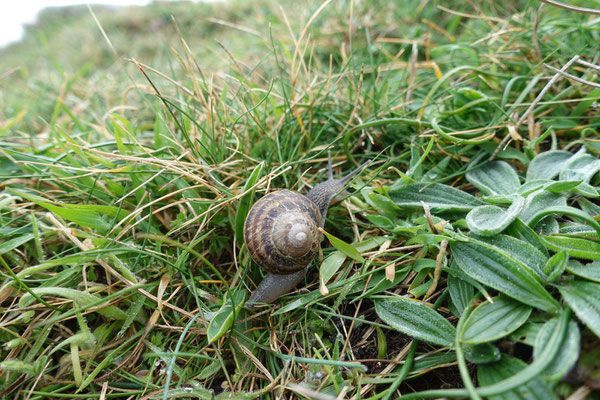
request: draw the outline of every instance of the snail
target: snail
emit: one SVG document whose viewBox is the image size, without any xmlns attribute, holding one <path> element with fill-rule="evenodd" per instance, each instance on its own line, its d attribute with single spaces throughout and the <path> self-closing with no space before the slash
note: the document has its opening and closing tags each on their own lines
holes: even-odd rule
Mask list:
<svg viewBox="0 0 600 400">
<path fill-rule="evenodd" d="M 269 273 L 266 276 L 248 300 L 248 304 L 270 303 L 289 291 L 303 279 L 311 262 L 320 251 L 321 233 L 318 229 L 323 227 L 328 208 L 332 202 L 338 199 L 338 194 L 343 194 L 344 185 L 366 166 L 370 161 L 364 163 L 341 179 L 333 179 L 331 156 L 329 153 L 328 162 L 328 180 L 318 184 L 305 195 L 289 190 L 279 190 L 266 195 L 253 205 L 248 214 L 244 226 L 244 242 L 253 260 Z"/>
</svg>

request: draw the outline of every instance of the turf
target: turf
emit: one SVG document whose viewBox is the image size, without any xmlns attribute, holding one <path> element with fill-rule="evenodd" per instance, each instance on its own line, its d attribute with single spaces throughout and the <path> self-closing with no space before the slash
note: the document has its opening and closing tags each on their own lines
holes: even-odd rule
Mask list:
<svg viewBox="0 0 600 400">
<path fill-rule="evenodd" d="M 586 82 L 560 77 L 549 86 L 550 78 L 575 56 L 599 66 L 600 16 L 561 9 L 535 1 L 332 1 L 307 4 L 259 0 L 211 3 L 157 2 L 145 7 L 111 8 L 96 6 L 45 10 L 20 42 L 0 50 L 0 275 L 0 398 L 29 399 L 64 398 L 262 398 L 369 399 L 449 397 L 494 398 L 592 398 L 599 379 L 600 290 L 598 174 L 600 74 L 591 66 L 575 62 L 567 71 Z M 243 243 L 241 226 L 252 202 L 278 187 L 302 192 L 327 179 L 327 151 L 332 153 L 335 175 L 340 177 L 368 159 L 373 161 L 347 187 L 353 194 L 328 210 L 322 259 L 312 263 L 305 282 L 274 303 L 249 310 L 242 304 L 265 274 L 251 259 Z M 571 4 L 600 9 L 598 0 L 582 0 Z"/>
</svg>

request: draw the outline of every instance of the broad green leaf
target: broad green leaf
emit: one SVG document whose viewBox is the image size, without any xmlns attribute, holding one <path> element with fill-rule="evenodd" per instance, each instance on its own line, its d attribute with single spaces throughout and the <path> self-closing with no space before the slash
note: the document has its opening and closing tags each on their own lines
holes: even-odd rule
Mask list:
<svg viewBox="0 0 600 400">
<path fill-rule="evenodd" d="M 568 271 L 575 275 L 579 276 L 588 280 L 600 283 L 600 261 L 595 261 L 591 263 L 585 264 L 585 265 L 575 260 L 569 260 L 566 266 L 567 271 Z"/>
<path fill-rule="evenodd" d="M 566 215 L 573 218 L 587 222 L 591 226 L 592 226 L 600 236 L 600 224 L 593 218 L 586 213 L 576 208 L 568 206 L 550 206 L 545 209 L 538 212 L 528 223 L 528 225 L 533 227 L 540 221 L 544 218 L 550 215 Z"/>
<path fill-rule="evenodd" d="M 579 180 L 588 183 L 591 179 L 600 169 L 600 160 L 593 156 L 585 153 L 579 152 L 572 157 L 564 164 L 559 176 L 559 180 Z"/>
<path fill-rule="evenodd" d="M 538 191 L 527 196 L 525 204 L 519 216 L 520 219 L 529 226 L 531 221 L 532 220 L 545 211 L 548 207 L 563 206 L 567 206 L 565 197 L 560 194 L 557 194 L 545 191 Z"/>
<path fill-rule="evenodd" d="M 493 303 L 486 302 L 478 306 L 471 314 L 467 320 L 462 337 L 462 341 L 466 343 L 480 343 L 492 341 L 502 338 L 516 330 L 526 322 L 533 308 L 504 296 L 492 297 Z"/>
<path fill-rule="evenodd" d="M 595 216 L 599 216 L 600 214 L 600 206 L 585 198 L 581 198 L 576 201 L 582 210 L 590 215 Z"/>
<path fill-rule="evenodd" d="M 453 304 L 456 309 L 456 315 L 460 316 L 466 307 L 471 301 L 474 295 L 474 287 L 466 281 L 458 277 L 453 274 L 448 274 L 447 281 L 447 285 L 451 299 Z M 453 266 L 453 268 L 459 268 L 454 266 Z"/>
<path fill-rule="evenodd" d="M 477 241 L 470 242 L 455 242 L 451 244 L 453 256 L 460 268 L 468 275 L 478 281 L 498 290 L 506 295 L 524 303 L 545 311 L 553 312 L 559 309 L 559 305 L 538 281 L 534 274 L 519 261 L 493 246 Z"/>
<path fill-rule="evenodd" d="M 582 236 L 589 236 L 590 238 L 597 237 L 597 233 L 595 229 L 588 225 L 573 222 L 571 223 L 564 223 L 561 225 L 558 233 L 565 235 Z"/>
<path fill-rule="evenodd" d="M 546 263 L 543 268 L 543 272 L 548 278 L 547 280 L 552 283 L 557 281 L 560 277 L 564 271 L 568 261 L 569 261 L 569 257 L 567 253 L 563 251 L 557 253 L 549 259 Z"/>
<path fill-rule="evenodd" d="M 496 159 L 501 160 L 518 161 L 526 166 L 530 162 L 530 158 L 523 152 L 511 146 L 506 147 L 497 154 Z M 481 144 L 478 146 L 486 153 L 492 154 L 497 148 L 497 144 L 493 141 L 489 141 Z"/>
<path fill-rule="evenodd" d="M 582 321 L 600 338 L 600 284 L 595 282 L 577 281 L 572 281 L 558 288 L 564 299 L 574 311 L 578 318 Z"/>
<path fill-rule="evenodd" d="M 480 386 L 489 386 L 514 376 L 518 375 L 527 368 L 527 364 L 520 360 L 503 354 L 501 360 L 497 362 L 487 364 L 479 365 L 477 371 L 477 378 Z M 554 400 L 558 398 L 554 393 L 549 385 L 545 380 L 539 376 L 516 388 L 498 395 L 486 397 L 489 400 Z"/>
<path fill-rule="evenodd" d="M 528 322 L 516 331 L 508 336 L 508 340 L 525 344 L 532 347 L 535 345 L 535 341 L 539 332 L 542 328 L 544 324 Z"/>
<path fill-rule="evenodd" d="M 583 182 L 580 180 L 571 181 L 573 180 L 569 181 L 559 181 L 551 183 L 547 185 L 546 185 L 544 189 L 550 192 L 555 193 L 559 193 L 565 191 L 571 190 L 575 188 L 581 184 Z"/>
<path fill-rule="evenodd" d="M 322 229 L 319 230 L 328 238 L 332 246 L 345 255 L 351 258 L 356 261 L 361 262 L 365 262 L 364 258 L 360 254 L 360 253 L 353 245 L 349 244 L 338 238 L 334 236 Z"/>
<path fill-rule="evenodd" d="M 379 317 L 394 329 L 413 337 L 444 346 L 452 347 L 454 343 L 455 333 L 455 328 L 443 317 L 434 310 L 426 305 L 418 301 L 400 297 L 392 297 L 394 298 L 380 299 L 375 300 L 375 309 Z"/>
<path fill-rule="evenodd" d="M 540 235 L 544 236 L 548 236 L 558 234 L 560 226 L 557 220 L 554 216 L 548 216 L 544 218 L 533 227 L 536 232 Z"/>
<path fill-rule="evenodd" d="M 600 243 L 590 240 L 565 236 L 546 236 L 541 238 L 549 248 L 557 252 L 564 251 L 571 257 L 582 258 L 592 260 L 600 260 Z"/>
<path fill-rule="evenodd" d="M 241 199 L 237 211 L 235 221 L 235 225 L 236 241 L 240 247 L 243 243 L 243 227 L 254 196 L 254 190 L 253 188 L 261 176 L 264 165 L 262 161 L 252 172 L 249 177 L 244 186 L 242 193 L 246 193 Z"/>
<path fill-rule="evenodd" d="M 466 357 L 468 361 L 474 364 L 484 364 L 497 361 L 501 358 L 501 354 L 498 348 L 494 345 L 490 343 L 479 343 L 477 344 L 464 344 L 462 348 Z"/>
<path fill-rule="evenodd" d="M 600 196 L 600 195 L 597 189 L 593 186 L 587 183 L 583 182 L 582 182 L 572 190 L 572 192 L 583 196 L 588 197 L 596 198 Z"/>
<path fill-rule="evenodd" d="M 465 176 L 467 180 L 481 191 L 484 195 L 508 195 L 516 193 L 521 185 L 517 174 L 513 167 L 509 164 L 503 161 L 493 161 L 468 172 Z"/>
<path fill-rule="evenodd" d="M 518 218 L 513 221 L 505 231 L 506 234 L 526 242 L 533 246 L 545 256 L 548 257 L 549 255 L 548 251 L 546 247 L 537 233 L 530 227 L 524 223 L 521 219 Z"/>
<path fill-rule="evenodd" d="M 32 233 L 31 233 L 8 240 L 4 242 L 0 243 L 0 255 L 4 254 L 20 246 L 34 238 L 36 236 Z"/>
<path fill-rule="evenodd" d="M 541 252 L 534 246 L 527 242 L 505 234 L 501 234 L 490 237 L 479 238 L 479 240 L 495 247 L 500 251 L 521 262 L 526 268 L 535 273 L 541 282 L 545 280 L 546 276 L 543 271 L 543 268 L 547 261 L 548 257 Z"/>
<path fill-rule="evenodd" d="M 437 162 L 434 166 L 425 173 L 421 181 L 424 182 L 432 182 L 436 181 L 445 176 L 445 171 L 447 170 L 448 166 L 452 160 L 451 156 L 446 156 L 441 160 Z"/>
<path fill-rule="evenodd" d="M 482 201 L 467 193 L 447 185 L 439 184 L 427 184 L 418 183 L 414 184 L 409 184 L 389 192 L 390 197 L 400 208 L 419 209 L 423 209 L 421 201 L 428 205 L 432 210 L 435 209 L 439 212 L 467 212 L 478 206 L 483 205 Z"/>
<path fill-rule="evenodd" d="M 334 251 L 323 261 L 319 269 L 320 280 L 321 284 L 321 292 L 323 293 L 323 288 L 335 274 L 343 264 L 347 256 L 340 251 Z M 378 236 L 355 244 L 353 245 L 359 253 L 368 251 L 382 245 L 388 238 L 382 236 Z"/>
<path fill-rule="evenodd" d="M 567 334 L 558 352 L 550 365 L 544 370 L 544 375 L 551 380 L 557 380 L 562 378 L 573 366 L 577 360 L 579 355 L 580 339 L 580 333 L 576 321 L 569 321 Z M 541 329 L 536 338 L 534 349 L 534 359 L 542 352 L 547 345 L 558 322 L 558 318 L 552 318 Z"/>
<path fill-rule="evenodd" d="M 483 236 L 490 236 L 495 235 L 503 231 L 518 216 L 525 202 L 524 198 L 520 197 L 516 197 L 512 205 L 506 210 L 496 206 L 490 205 L 480 206 L 475 208 L 468 213 L 466 217 L 466 221 L 469 228 L 475 234 Z"/>
<path fill-rule="evenodd" d="M 544 179 L 534 179 L 536 180 L 527 181 L 520 187 L 517 193 L 520 195 L 525 197 L 534 192 L 544 189 L 548 185 L 555 181 Z"/>
<path fill-rule="evenodd" d="M 207 338 L 209 343 L 212 343 L 220 338 L 227 333 L 233 324 L 235 318 L 239 313 L 244 303 L 245 297 L 245 291 L 238 291 L 233 293 L 231 297 L 226 294 L 221 307 L 214 315 L 210 321 L 207 331 Z"/>
<path fill-rule="evenodd" d="M 485 202 L 489 204 L 496 205 L 503 205 L 508 206 L 512 205 L 514 201 L 517 196 L 516 194 L 512 194 L 508 195 L 497 195 L 485 196 Z"/>
<path fill-rule="evenodd" d="M 388 197 L 384 195 L 374 192 L 370 192 L 366 198 L 367 200 L 373 207 L 376 210 L 381 214 L 386 215 L 401 215 L 401 209 Z"/>
<path fill-rule="evenodd" d="M 38 296 L 51 296 L 60 297 L 72 300 L 82 307 L 98 302 L 102 299 L 100 297 L 92 294 L 83 292 L 75 289 L 60 287 L 39 287 L 29 289 Z M 128 317 L 125 312 L 113 305 L 110 305 L 105 307 L 99 308 L 96 311 L 100 314 L 108 318 L 119 320 L 124 320 Z M 36 299 L 29 293 L 24 293 L 19 301 L 19 306 L 24 307 L 32 303 Z"/>
<path fill-rule="evenodd" d="M 374 226 L 379 228 L 384 231 L 389 232 L 393 232 L 397 225 L 397 221 L 396 221 L 389 217 L 384 215 L 366 214 L 362 216 L 367 219 Z"/>
<path fill-rule="evenodd" d="M 526 180 L 529 181 L 536 179 L 551 179 L 557 176 L 560 172 L 563 166 L 572 156 L 572 154 L 566 151 L 560 150 L 553 150 L 541 153 L 534 158 L 529 165 L 526 176 Z"/>
<path fill-rule="evenodd" d="M 334 251 L 328 256 L 324 259 L 320 266 L 319 271 L 321 286 L 323 288 L 335 274 L 343 264 L 346 259 L 346 255 L 339 251 Z M 320 291 L 323 293 L 323 290 Z"/>
</svg>

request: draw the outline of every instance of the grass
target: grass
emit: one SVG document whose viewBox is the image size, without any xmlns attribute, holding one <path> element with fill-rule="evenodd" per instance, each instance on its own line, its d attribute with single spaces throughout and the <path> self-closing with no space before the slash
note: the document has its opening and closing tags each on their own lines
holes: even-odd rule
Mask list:
<svg viewBox="0 0 600 400">
<path fill-rule="evenodd" d="M 551 85 L 522 125 L 512 128 L 554 75 L 544 64 L 560 69 L 575 55 L 598 66 L 598 16 L 564 10 L 531 1 L 316 2 L 305 6 L 258 1 L 208 4 L 166 3 L 123 9 L 92 7 L 47 10 L 22 41 L 0 51 L 0 341 L 0 397 L 13 399 L 78 398 L 342 398 L 369 399 L 463 397 L 480 398 L 596 398 L 600 326 L 598 169 L 598 88 L 561 77 Z M 324 261 L 312 263 L 305 283 L 273 304 L 251 311 L 241 305 L 265 274 L 250 259 L 241 239 L 240 225 L 251 202 L 273 188 L 304 191 L 327 178 L 326 159 L 330 149 L 337 177 L 366 160 L 375 160 L 349 186 L 354 195 L 329 209 L 325 230 L 339 240 L 323 241 Z M 576 63 L 568 71 L 594 84 L 600 76 L 591 68 Z M 495 151 L 512 129 L 514 140 Z"/>
</svg>

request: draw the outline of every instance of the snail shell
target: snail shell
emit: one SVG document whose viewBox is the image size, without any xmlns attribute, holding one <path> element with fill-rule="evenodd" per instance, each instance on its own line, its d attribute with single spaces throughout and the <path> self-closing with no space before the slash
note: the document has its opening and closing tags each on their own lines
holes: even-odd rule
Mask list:
<svg viewBox="0 0 600 400">
<path fill-rule="evenodd" d="M 319 252 L 321 235 L 318 229 L 321 225 L 321 215 L 319 209 L 315 203 L 304 195 L 288 190 L 281 190 L 269 194 L 260 199 L 250 210 L 244 225 L 244 241 L 253 260 L 269 272 L 282 275 L 289 274 L 305 269 L 312 260 Z"/>
</svg>

